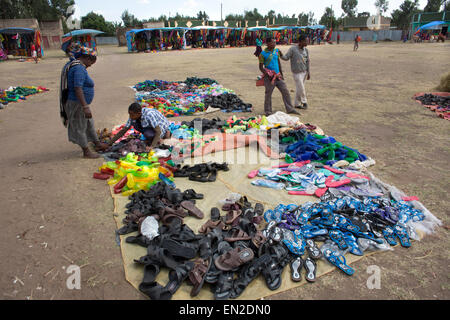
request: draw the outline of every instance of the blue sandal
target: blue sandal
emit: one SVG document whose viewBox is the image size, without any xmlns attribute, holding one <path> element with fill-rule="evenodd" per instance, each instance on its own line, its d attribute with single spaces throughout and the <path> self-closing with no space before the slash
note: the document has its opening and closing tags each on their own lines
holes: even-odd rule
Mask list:
<svg viewBox="0 0 450 320">
<path fill-rule="evenodd" d="M 343 233 L 339 230 L 330 230 L 328 234 L 331 240 L 333 240 L 338 245 L 339 249 L 344 250 L 348 248 L 348 246 Z"/>
<path fill-rule="evenodd" d="M 357 243 L 357 241 L 353 234 L 349 232 L 345 232 L 344 235 L 345 240 L 347 244 L 350 249 L 350 253 L 355 254 L 353 255 L 363 256 L 363 252 L 359 247 Z"/>
<path fill-rule="evenodd" d="M 336 252 L 329 250 L 331 249 L 327 249 L 324 251 L 324 255 L 329 262 L 341 270 L 346 274 L 350 276 L 354 274 L 354 269 L 347 265 L 345 257 L 341 255 Z"/>
<path fill-rule="evenodd" d="M 394 232 L 396 236 L 400 239 L 400 242 L 402 246 L 407 248 L 411 246 L 410 239 L 408 234 L 405 228 L 399 225 L 396 225 L 394 228 Z"/>
<path fill-rule="evenodd" d="M 394 231 L 391 227 L 387 226 L 383 231 L 384 238 L 385 238 L 388 243 L 392 246 L 396 246 L 398 244 L 396 238 L 395 232 Z"/>
</svg>

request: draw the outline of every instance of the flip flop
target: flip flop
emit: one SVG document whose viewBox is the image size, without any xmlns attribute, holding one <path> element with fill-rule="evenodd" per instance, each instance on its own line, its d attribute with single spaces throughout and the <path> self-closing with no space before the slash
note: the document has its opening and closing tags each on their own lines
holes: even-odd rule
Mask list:
<svg viewBox="0 0 450 320">
<path fill-rule="evenodd" d="M 325 257 L 330 263 L 334 265 L 348 275 L 353 275 L 354 273 L 354 269 L 350 267 L 346 264 L 346 260 L 345 257 L 329 249 L 326 249 L 323 253 Z"/>
<path fill-rule="evenodd" d="M 306 249 L 309 255 L 312 259 L 316 260 L 322 257 L 322 253 L 316 244 L 312 239 L 307 239 L 306 242 Z"/>
<path fill-rule="evenodd" d="M 394 229 L 388 226 L 383 230 L 383 235 L 386 240 L 391 246 L 395 246 L 398 244 L 396 239 L 396 235 Z"/>
<path fill-rule="evenodd" d="M 301 257 L 298 257 L 293 260 L 292 260 L 290 264 L 291 274 L 291 280 L 295 282 L 300 282 L 301 280 L 301 271 L 304 263 Z"/>
<path fill-rule="evenodd" d="M 339 249 L 344 250 L 348 248 L 348 246 L 345 240 L 344 235 L 341 231 L 337 230 L 330 230 L 328 234 L 331 240 L 333 240 L 339 247 Z"/>
<path fill-rule="evenodd" d="M 399 225 L 396 225 L 394 228 L 394 232 L 396 236 L 400 239 L 400 242 L 402 246 L 407 248 L 411 246 L 410 239 L 408 234 L 405 228 Z"/>
<path fill-rule="evenodd" d="M 304 265 L 306 272 L 305 279 L 310 282 L 315 282 L 316 280 L 316 276 L 317 266 L 316 262 L 312 259 L 308 257 L 305 261 L 304 264 Z"/>
<path fill-rule="evenodd" d="M 203 219 L 204 217 L 204 213 L 199 209 L 193 203 L 189 201 L 182 201 L 180 204 L 182 207 L 188 211 L 190 215 L 195 217 L 199 219 Z"/>
</svg>

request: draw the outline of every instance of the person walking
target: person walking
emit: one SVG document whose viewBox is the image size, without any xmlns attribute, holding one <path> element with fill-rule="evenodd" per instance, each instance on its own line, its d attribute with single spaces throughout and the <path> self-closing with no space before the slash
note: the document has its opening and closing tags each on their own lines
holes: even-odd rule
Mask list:
<svg viewBox="0 0 450 320">
<path fill-rule="evenodd" d="M 310 80 L 310 61 L 309 52 L 307 48 L 307 41 L 305 36 L 301 34 L 298 45 L 294 45 L 290 47 L 286 55 L 281 54 L 281 59 L 286 61 L 290 60 L 291 64 L 291 69 L 296 86 L 296 92 L 294 104 L 296 108 L 305 109 L 308 107 L 306 94 L 305 85 L 306 80 Z"/>
<path fill-rule="evenodd" d="M 284 82 L 280 59 L 280 51 L 275 48 L 276 44 L 275 39 L 271 38 L 266 39 L 267 48 L 260 53 L 259 58 L 259 68 L 264 77 L 265 95 L 264 109 L 266 117 L 267 116 L 272 114 L 272 94 L 275 87 L 281 92 L 283 100 L 287 113 L 299 114 L 292 105 L 291 98 L 285 82 Z"/>
<path fill-rule="evenodd" d="M 357 34 L 354 40 L 354 51 L 357 51 L 359 47 L 359 42 L 361 41 L 361 37 Z"/>
<path fill-rule="evenodd" d="M 90 151 L 88 142 L 93 142 L 97 151 L 107 150 L 108 144 L 101 143 L 95 130 L 94 123 L 90 106 L 94 97 L 94 82 L 90 77 L 86 69 L 90 67 L 97 61 L 97 54 L 93 49 L 84 47 L 77 47 L 73 54 L 75 59 L 67 63 L 64 67 L 61 74 L 61 92 L 60 97 L 61 115 L 64 119 L 64 124 L 68 130 L 68 138 L 70 142 L 77 144 L 82 148 L 84 158 L 93 159 L 98 158 L 99 155 Z M 67 87 L 67 91 L 65 91 L 64 87 Z"/>
</svg>

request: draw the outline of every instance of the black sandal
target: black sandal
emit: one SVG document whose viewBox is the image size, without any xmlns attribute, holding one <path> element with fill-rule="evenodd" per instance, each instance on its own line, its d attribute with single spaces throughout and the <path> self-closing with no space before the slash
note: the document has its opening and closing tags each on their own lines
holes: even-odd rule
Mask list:
<svg viewBox="0 0 450 320">
<path fill-rule="evenodd" d="M 231 292 L 233 288 L 233 272 L 221 272 L 221 273 L 218 278 L 214 292 L 214 296 L 216 300 L 225 300 L 229 298 L 231 294 Z"/>
</svg>

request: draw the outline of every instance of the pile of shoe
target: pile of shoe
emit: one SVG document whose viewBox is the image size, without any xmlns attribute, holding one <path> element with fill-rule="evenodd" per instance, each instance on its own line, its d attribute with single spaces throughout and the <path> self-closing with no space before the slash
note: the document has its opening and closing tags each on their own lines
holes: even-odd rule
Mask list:
<svg viewBox="0 0 450 320">
<path fill-rule="evenodd" d="M 300 206 L 294 204 L 286 205 L 279 204 L 274 210 L 269 210 L 264 213 L 264 217 L 277 235 L 276 240 L 284 244 L 290 252 L 298 257 L 291 266 L 292 270 L 300 268 L 303 264 L 308 271 L 308 265 L 313 266 L 315 261 L 302 260 L 302 255 L 307 251 L 310 258 L 315 259 L 322 257 L 348 275 L 352 275 L 355 271 L 346 264 L 345 253 L 349 252 L 355 255 L 362 256 L 367 249 L 380 250 L 390 250 L 389 245 L 393 246 L 397 245 L 397 237 L 402 246 L 407 248 L 411 246 L 410 238 L 418 239 L 414 228 L 414 224 L 424 220 L 425 216 L 423 212 L 404 201 L 395 201 L 386 194 L 379 197 L 352 196 L 336 197 L 331 193 L 327 193 L 319 204 L 308 202 Z M 292 271 L 293 280 L 298 279 L 300 273 Z M 319 248 L 314 241 L 326 242 Z M 313 274 L 309 270 L 305 279 L 310 281 L 309 277 Z"/>
<path fill-rule="evenodd" d="M 448 96 L 441 96 L 430 94 L 424 94 L 424 95 L 416 97 L 415 99 L 421 102 L 421 103 L 432 111 L 436 112 L 438 116 L 447 120 L 450 120 L 450 95 Z"/>
<path fill-rule="evenodd" d="M 358 160 L 360 161 L 364 161 L 368 159 L 365 155 L 360 153 L 355 149 L 348 147 L 337 141 L 333 137 L 329 136 L 308 133 L 305 138 L 286 147 L 285 151 L 290 157 L 296 161 L 300 161 L 309 160 L 323 163 L 328 165 L 332 165 L 340 160 L 345 160 L 352 163 Z"/>
<path fill-rule="evenodd" d="M 217 81 L 213 79 L 207 78 L 188 77 L 185 81 L 182 82 L 186 83 L 189 86 L 194 86 L 211 85 L 215 83 L 217 83 Z"/>
<path fill-rule="evenodd" d="M 190 216 L 200 219 L 204 217 L 204 213 L 195 206 L 195 199 L 203 199 L 203 194 L 196 193 L 193 189 L 189 189 L 183 192 L 176 188 L 169 185 L 164 182 L 159 182 L 147 191 L 143 190 L 136 192 L 129 197 L 130 201 L 126 206 L 127 210 L 124 212 L 128 216 L 122 221 L 126 224 L 117 232 L 122 235 L 139 230 L 139 225 L 145 218 L 150 216 L 168 226 L 174 219 L 182 222 L 185 217 Z M 142 236 L 140 239 L 145 240 Z"/>
<path fill-rule="evenodd" d="M 224 214 L 216 207 L 212 208 L 210 218 L 199 230 L 198 235 L 184 223 L 181 213 L 188 206 L 188 212 L 193 210 L 195 204 L 185 205 L 190 200 L 182 200 L 196 194 L 193 190 L 187 195 L 159 183 L 147 192 L 140 192 L 130 197 L 131 201 L 127 207 L 127 216 L 124 221 L 127 225 L 118 231 L 121 234 L 139 231 L 137 236 L 126 237 L 126 243 L 134 243 L 147 248 L 147 255 L 134 261 L 144 266 L 144 275 L 139 289 L 152 299 L 171 299 L 182 283 L 187 279 L 192 286 L 191 296 L 197 296 L 205 283 L 209 283 L 215 299 L 221 300 L 239 297 L 248 285 L 260 274 L 264 277 L 269 289 L 275 290 L 281 286 L 281 275 L 284 268 L 294 257 L 283 244 L 273 240 L 276 236 L 268 228 L 261 230 L 264 210 L 264 206 L 258 202 L 254 207 L 244 196 L 238 199 L 226 200 L 222 207 Z M 169 268 L 169 279 L 164 287 L 155 280 L 162 268 Z"/>
<path fill-rule="evenodd" d="M 205 105 L 209 107 L 218 108 L 225 112 L 252 112 L 252 104 L 248 104 L 243 102 L 237 95 L 230 93 L 226 93 L 221 95 L 215 96 L 211 96 L 207 97 L 204 101 Z"/>
<path fill-rule="evenodd" d="M 212 182 L 216 181 L 217 176 L 217 172 L 221 170 L 224 171 L 229 171 L 228 163 L 217 164 L 219 163 L 203 163 L 195 165 L 192 166 L 186 165 L 182 167 L 179 164 L 176 168 L 176 170 L 174 173 L 174 177 L 188 177 L 190 181 L 205 182 Z"/>
</svg>

